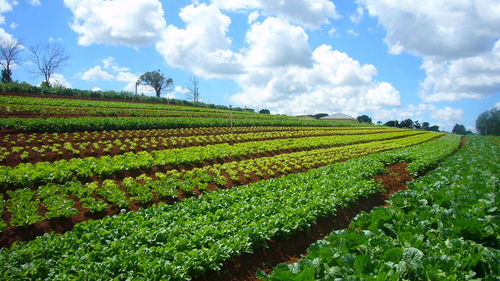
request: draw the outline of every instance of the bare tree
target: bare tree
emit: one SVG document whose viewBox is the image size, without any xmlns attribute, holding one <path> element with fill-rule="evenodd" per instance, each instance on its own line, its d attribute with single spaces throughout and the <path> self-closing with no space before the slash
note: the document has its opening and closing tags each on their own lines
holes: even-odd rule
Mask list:
<svg viewBox="0 0 500 281">
<path fill-rule="evenodd" d="M 12 82 L 12 66 L 20 61 L 20 54 L 23 49 L 21 41 L 13 38 L 5 40 L 0 43 L 0 64 L 3 68 L 1 77 L 1 81 L 5 83 Z"/>
<path fill-rule="evenodd" d="M 30 57 L 31 61 L 35 64 L 37 68 L 33 72 L 39 75 L 43 75 L 45 81 L 44 82 L 46 86 L 50 87 L 50 81 L 51 76 L 55 73 L 55 71 L 66 65 L 66 64 L 69 59 L 69 57 L 61 46 L 53 43 L 48 43 L 44 45 L 42 44 L 35 46 L 30 46 Z"/>
<path fill-rule="evenodd" d="M 160 97 L 161 93 L 166 90 L 172 90 L 173 84 L 173 79 L 168 77 L 160 72 L 160 70 L 156 70 L 158 71 L 147 72 L 141 75 L 139 79 L 138 80 L 137 79 L 136 86 L 142 84 L 142 85 L 146 85 L 152 87 L 155 91 L 157 97 Z"/>
<path fill-rule="evenodd" d="M 190 77 L 189 84 L 187 87 L 187 88 L 189 91 L 190 92 L 186 93 L 189 99 L 190 99 L 194 102 L 199 102 L 200 98 L 199 89 L 199 81 L 197 77 L 193 75 L 193 76 Z"/>
</svg>

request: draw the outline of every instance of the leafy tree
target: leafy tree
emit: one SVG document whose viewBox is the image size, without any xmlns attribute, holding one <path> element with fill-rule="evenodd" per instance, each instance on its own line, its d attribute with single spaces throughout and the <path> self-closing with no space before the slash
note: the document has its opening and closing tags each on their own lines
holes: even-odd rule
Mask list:
<svg viewBox="0 0 500 281">
<path fill-rule="evenodd" d="M 372 123 L 372 119 L 368 116 L 366 115 L 362 115 L 357 117 L 358 122 L 363 123 Z"/>
<path fill-rule="evenodd" d="M 455 125 L 452 130 L 452 133 L 463 135 L 465 135 L 467 133 L 465 128 L 464 125 L 459 124 L 455 124 Z"/>
<path fill-rule="evenodd" d="M 45 85 L 51 88 L 50 79 L 51 77 L 57 70 L 66 65 L 67 61 L 69 60 L 69 56 L 67 55 L 62 47 L 56 44 L 52 43 L 48 43 L 44 45 L 41 44 L 36 46 L 30 46 L 30 58 L 37 68 L 38 69 L 33 70 L 33 73 L 44 76 Z"/>
<path fill-rule="evenodd" d="M 422 125 L 420 124 L 418 120 L 414 121 L 414 128 L 417 129 L 421 129 Z"/>
<path fill-rule="evenodd" d="M 325 117 L 329 115 L 326 113 L 319 113 L 312 116 L 315 117 L 313 118 L 319 119 L 323 117 Z"/>
<path fill-rule="evenodd" d="M 476 127 L 477 129 L 481 135 L 500 135 L 500 109 L 498 108 L 494 108 L 492 109 L 484 112 L 480 114 L 476 121 Z"/>
<path fill-rule="evenodd" d="M 412 120 L 410 119 L 406 119 L 402 121 L 401 121 L 399 125 L 400 128 L 411 128 L 411 130 L 414 126 L 414 124 Z"/>
<path fill-rule="evenodd" d="M 439 126 L 437 125 L 432 125 L 434 126 L 430 126 L 429 129 L 431 131 L 439 132 Z"/>
<path fill-rule="evenodd" d="M 423 122 L 421 128 L 424 130 L 429 130 L 430 128 L 430 124 L 427 122 Z"/>
<path fill-rule="evenodd" d="M 382 125 L 382 121 L 377 121 L 377 123 L 376 121 L 377 125 Z"/>
<path fill-rule="evenodd" d="M 394 127 L 398 127 L 399 124 L 397 120 L 393 120 L 389 121 L 384 124 L 385 126 Z"/>
<path fill-rule="evenodd" d="M 20 41 L 13 38 L 0 42 L 0 64 L 3 68 L 2 70 L 1 81 L 4 83 L 8 83 L 12 82 L 12 66 L 17 63 L 19 63 L 20 58 L 20 54 L 23 49 L 21 40 Z"/>
<path fill-rule="evenodd" d="M 270 110 L 266 109 L 261 109 L 259 112 L 259 113 L 264 114 L 270 114 Z"/>
<path fill-rule="evenodd" d="M 157 97 L 159 98 L 163 91 L 167 89 L 171 89 L 173 85 L 173 79 L 167 77 L 160 72 L 160 70 L 155 71 L 147 72 L 141 75 L 138 80 L 137 83 L 138 84 L 146 85 L 152 87 L 155 91 Z"/>
</svg>

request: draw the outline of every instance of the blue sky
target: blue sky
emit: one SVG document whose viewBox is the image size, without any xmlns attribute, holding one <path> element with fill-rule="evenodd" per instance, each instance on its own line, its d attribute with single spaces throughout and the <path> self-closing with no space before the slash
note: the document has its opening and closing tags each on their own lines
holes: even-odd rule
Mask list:
<svg viewBox="0 0 500 281">
<path fill-rule="evenodd" d="M 274 113 L 299 115 L 304 114 L 344 112 L 353 116 L 368 114 L 374 121 L 409 118 L 437 124 L 449 131 L 456 122 L 473 129 L 478 114 L 500 104 L 500 3 L 494 0 L 470 1 L 441 0 L 415 1 L 366 0 L 350 1 L 308 0 L 222 0 L 190 1 L 130 0 L 0 0 L 0 39 L 14 38 L 22 40 L 24 47 L 49 42 L 61 45 L 70 57 L 69 64 L 57 71 L 53 79 L 64 86 L 82 89 L 131 90 L 138 77 L 144 72 L 158 69 L 174 79 L 176 90 L 167 95 L 184 99 L 190 75 L 199 76 L 201 99 L 206 102 L 259 109 L 268 108 Z M 33 65 L 28 61 L 26 48 L 21 62 L 13 71 L 13 79 L 39 85 L 41 78 L 32 74 Z M 143 88 L 139 90 L 151 95 L 151 89 Z"/>
</svg>

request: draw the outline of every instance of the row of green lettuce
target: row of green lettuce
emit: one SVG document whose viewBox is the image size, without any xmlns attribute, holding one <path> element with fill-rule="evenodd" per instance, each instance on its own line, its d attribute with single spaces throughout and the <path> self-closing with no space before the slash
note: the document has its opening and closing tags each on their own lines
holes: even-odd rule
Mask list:
<svg viewBox="0 0 500 281">
<path fill-rule="evenodd" d="M 64 132 L 87 131 L 118 130 L 160 129 L 181 128 L 210 127 L 271 126 L 302 126 L 325 127 L 343 127 L 366 126 L 366 123 L 347 122 L 324 120 L 312 120 L 295 118 L 283 119 L 262 119 L 250 118 L 246 119 L 218 118 L 171 117 L 78 117 L 76 118 L 0 118 L 0 129 L 12 129 L 33 132 Z"/>
<path fill-rule="evenodd" d="M 499 206 L 497 200 L 499 195 L 500 150 L 499 146 L 482 137 L 471 137 L 471 142 L 462 150 L 440 164 L 438 168 L 410 184 L 410 189 L 391 195 L 391 205 L 386 208 L 378 208 L 358 216 L 348 229 L 337 231 L 309 247 L 307 256 L 298 262 L 290 265 L 281 264 L 276 267 L 270 275 L 259 273 L 260 278 L 267 281 L 290 280 L 459 280 L 497 280 L 500 276 L 500 249 Z"/>
<path fill-rule="evenodd" d="M 62 235 L 47 234 L 29 242 L 15 244 L 9 249 L 0 249 L 0 276 L 7 280 L 185 280 L 201 275 L 208 270 L 219 270 L 224 261 L 263 246 L 272 238 L 286 237 L 295 231 L 308 228 L 314 221 L 323 216 L 334 214 L 336 210 L 362 197 L 376 192 L 382 187 L 373 180 L 374 176 L 384 172 L 386 165 L 401 161 L 413 162 L 418 161 L 426 163 L 425 168 L 434 165 L 457 149 L 458 137 L 449 135 L 437 140 L 407 148 L 375 154 L 331 165 L 300 174 L 296 174 L 226 190 L 213 191 L 196 198 L 190 198 L 173 205 L 161 205 L 135 212 L 127 212 L 99 220 L 80 223 L 72 230 Z"/>
<path fill-rule="evenodd" d="M 194 102 L 183 100 L 141 95 L 136 95 L 132 93 L 128 92 L 104 91 L 97 91 L 73 89 L 58 87 L 39 87 L 24 83 L 0 83 L 0 93 L 16 93 L 33 94 L 43 96 L 79 97 L 82 98 L 93 98 L 112 99 L 130 101 L 155 102 L 169 104 L 184 105 L 220 109 L 230 109 L 229 107 L 222 105 L 207 104 L 202 102 Z M 244 111 L 247 109 L 236 107 L 231 110 Z"/>
<path fill-rule="evenodd" d="M 0 188 L 25 187 L 53 182 L 61 183 L 78 178 L 89 178 L 95 176 L 104 177 L 123 171 L 149 168 L 154 166 L 198 164 L 215 159 L 225 159 L 231 157 L 244 157 L 261 153 L 281 151 L 292 149 L 310 149 L 329 146 L 345 145 L 363 142 L 415 135 L 439 135 L 439 133 L 423 133 L 416 131 L 408 130 L 404 131 L 360 135 L 293 138 L 279 139 L 263 141 L 253 141 L 238 143 L 231 145 L 227 143 L 152 151 L 128 152 L 119 155 L 111 156 L 75 158 L 68 160 L 58 160 L 54 162 L 22 163 L 14 167 L 0 166 Z"/>
<path fill-rule="evenodd" d="M 186 106 L 182 106 L 170 104 L 154 103 L 139 103 L 131 101 L 115 101 L 99 100 L 79 99 L 57 98 L 37 97 L 4 95 L 0 95 L 0 103 L 5 110 L 8 107 L 26 107 L 34 109 L 38 109 L 43 112 L 43 109 L 69 109 L 88 110 L 92 109 L 97 110 L 114 110 L 118 112 L 126 110 L 130 110 L 144 112 L 155 112 L 160 113 L 177 112 L 208 113 L 231 114 L 235 116 L 240 116 L 290 118 L 289 116 L 277 115 L 257 114 L 253 112 L 209 108 Z"/>
<path fill-rule="evenodd" d="M 136 200 L 144 205 L 156 198 L 161 199 L 176 198 L 181 190 L 184 194 L 192 194 L 195 187 L 203 193 L 210 184 L 222 188 L 231 181 L 236 185 L 240 185 L 240 175 L 247 179 L 264 179 L 264 173 L 270 177 L 276 177 L 276 173 L 286 175 L 298 170 L 309 169 L 330 164 L 339 161 L 382 151 L 414 145 L 430 140 L 435 136 L 428 134 L 419 134 L 414 136 L 343 146 L 287 153 L 271 157 L 265 157 L 205 166 L 188 170 L 180 170 L 172 169 L 165 173 L 156 172 L 152 178 L 147 174 L 142 174 L 136 177 L 125 177 L 123 181 L 107 179 L 102 182 L 95 181 L 84 184 L 78 181 L 71 181 L 61 185 L 53 184 L 48 184 L 41 186 L 34 190 L 27 188 L 5 191 L 9 198 L 5 202 L 0 192 L 0 213 L 1 217 L 7 217 L 4 212 L 10 213 L 9 226 L 25 226 L 48 219 L 68 217 L 78 213 L 73 198 L 77 198 L 83 207 L 94 213 L 106 210 L 110 205 L 125 209 L 130 207 L 131 201 Z M 0 218 L 0 232 L 4 230 L 8 225 Z M 41 216 L 39 212 L 39 203 L 47 211 Z M 105 200 L 96 199 L 96 194 Z"/>
</svg>

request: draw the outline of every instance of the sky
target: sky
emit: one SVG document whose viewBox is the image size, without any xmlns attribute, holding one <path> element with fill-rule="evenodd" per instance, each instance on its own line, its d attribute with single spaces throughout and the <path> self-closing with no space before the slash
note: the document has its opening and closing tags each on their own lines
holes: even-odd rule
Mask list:
<svg viewBox="0 0 500 281">
<path fill-rule="evenodd" d="M 34 65 L 28 59 L 29 47 L 48 43 L 60 45 L 70 57 L 66 66 L 57 70 L 52 80 L 60 85 L 79 89 L 132 91 L 139 76 L 145 72 L 158 70 L 174 80 L 175 90 L 164 95 L 185 100 L 190 79 L 194 74 L 199 80 L 200 95 L 203 102 L 260 109 L 270 109 L 272 113 L 295 115 L 342 112 L 354 117 L 365 114 L 377 121 L 412 119 L 437 124 L 443 129 L 450 131 L 456 122 L 474 130 L 477 115 L 500 104 L 500 0 L 355 0 L 208 0 L 204 1 L 112 0 L 0 0 L 0 40 L 19 39 L 25 48 L 21 59 L 13 70 L 13 79 L 39 85 L 43 78 L 33 73 Z M 138 91 L 150 95 L 153 90 L 143 87 Z"/>
</svg>

